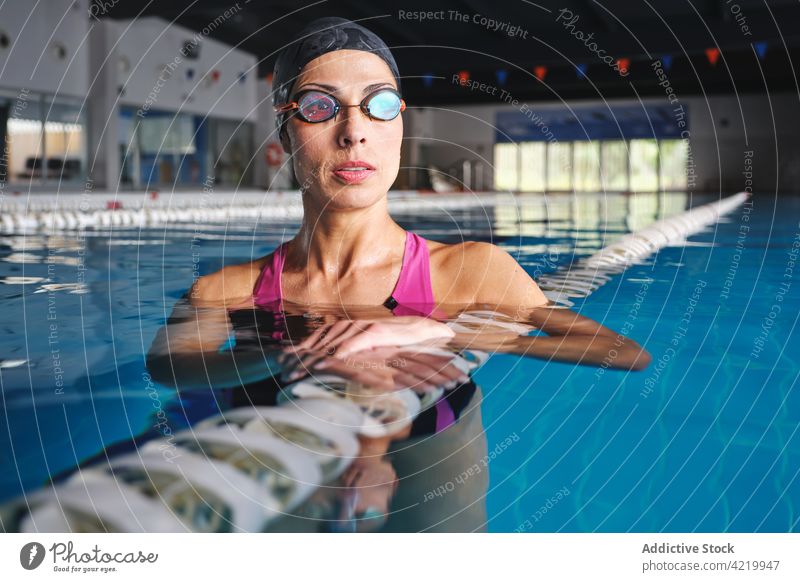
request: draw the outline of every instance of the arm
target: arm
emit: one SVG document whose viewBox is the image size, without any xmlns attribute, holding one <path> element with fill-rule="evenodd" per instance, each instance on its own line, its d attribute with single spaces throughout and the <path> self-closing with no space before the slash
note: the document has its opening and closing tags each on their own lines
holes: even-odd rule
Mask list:
<svg viewBox="0 0 800 582">
<path fill-rule="evenodd" d="M 646 368 L 651 360 L 651 356 L 634 341 L 594 321 L 569 310 L 548 307 L 549 302 L 538 286 L 509 253 L 489 243 L 472 243 L 468 265 L 487 267 L 466 269 L 460 279 L 476 291 L 470 309 L 485 309 L 505 314 L 515 320 L 533 325 L 549 336 L 520 336 L 506 331 L 500 332 L 483 329 L 474 334 L 458 334 L 448 344 L 453 347 L 505 352 L 550 360 L 623 369 L 640 370 Z"/>
<path fill-rule="evenodd" d="M 157 333 L 147 355 L 146 365 L 153 378 L 160 383 L 180 389 L 221 388 L 239 386 L 277 374 L 280 368 L 276 360 L 279 351 L 242 351 L 230 350 L 219 352 L 219 348 L 227 342 L 232 331 L 227 309 L 234 304 L 229 300 L 219 301 L 219 290 L 208 286 L 208 279 L 202 278 L 193 285 L 189 293 L 175 304 L 169 320 Z M 214 284 L 213 275 L 210 282 Z"/>
<path fill-rule="evenodd" d="M 617 369 L 642 370 L 650 364 L 651 356 L 634 341 L 572 311 L 545 307 L 529 309 L 525 320 L 545 332 L 549 336 L 518 336 L 507 333 L 478 332 L 474 334 L 457 334 L 448 345 L 454 348 L 469 348 L 515 354 L 549 360 L 607 367 Z"/>
</svg>

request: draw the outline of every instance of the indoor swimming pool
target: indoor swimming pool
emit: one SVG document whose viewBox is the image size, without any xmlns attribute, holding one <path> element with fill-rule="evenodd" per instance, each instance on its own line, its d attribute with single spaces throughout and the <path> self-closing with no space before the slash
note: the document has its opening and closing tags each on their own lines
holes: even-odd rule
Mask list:
<svg viewBox="0 0 800 582">
<path fill-rule="evenodd" d="M 795 385 L 800 369 L 797 323 L 800 286 L 795 280 L 800 239 L 800 200 L 763 194 L 730 212 L 717 223 L 618 272 L 610 272 L 587 291 L 578 286 L 560 296 L 564 305 L 634 339 L 653 356 L 649 368 L 635 372 L 551 362 L 507 354 L 494 354 L 471 375 L 481 394 L 480 415 L 470 420 L 484 425 L 486 442 L 455 463 L 445 463 L 421 485 L 402 481 L 394 509 L 420 508 L 480 481 L 483 492 L 470 502 L 485 507 L 484 529 L 495 532 L 786 532 L 798 529 L 800 494 L 800 397 Z M 152 379 L 144 359 L 156 333 L 195 277 L 270 253 L 280 242 L 292 237 L 300 222 L 291 217 L 283 220 L 186 223 L 139 228 L 132 226 L 0 233 L 0 375 L 3 413 L 0 417 L 0 503 L 37 487 L 109 447 L 143 434 L 146 439 L 177 432 L 220 412 L 212 395 L 178 394 Z M 518 196 L 494 204 L 442 210 L 432 201 L 396 217 L 400 224 L 426 238 L 449 243 L 470 240 L 492 241 L 510 252 L 536 281 L 559 274 L 626 234 L 715 199 L 677 194 Z M 448 515 L 431 529 L 461 530 L 465 525 Z"/>
</svg>

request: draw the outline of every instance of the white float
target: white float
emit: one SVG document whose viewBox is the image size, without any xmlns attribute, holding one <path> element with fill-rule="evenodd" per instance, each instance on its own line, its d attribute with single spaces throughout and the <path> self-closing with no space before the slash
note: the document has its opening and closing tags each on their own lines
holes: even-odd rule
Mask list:
<svg viewBox="0 0 800 582">
<path fill-rule="evenodd" d="M 240 430 L 263 434 L 285 440 L 316 459 L 322 469 L 323 481 L 327 482 L 339 476 L 358 454 L 359 444 L 354 432 L 331 424 L 323 424 L 297 410 L 293 410 L 280 407 L 244 407 L 234 409 L 217 416 L 201 421 L 195 426 L 196 430 L 228 426 L 230 431 Z"/>
<path fill-rule="evenodd" d="M 15 514 L 21 515 L 15 531 L 30 533 L 85 532 L 184 532 L 190 529 L 164 504 L 119 481 L 108 475 L 90 468 L 75 475 L 67 482 L 56 487 L 41 490 L 8 504 L 3 511 L 3 523 L 13 525 L 8 531 L 14 531 L 14 521 L 7 521 L 8 516 Z"/>
<path fill-rule="evenodd" d="M 744 191 L 732 196 L 694 208 L 683 213 L 660 220 L 634 232 L 624 235 L 620 239 L 587 258 L 581 259 L 570 265 L 559 268 L 554 272 L 540 277 L 537 282 L 546 296 L 558 306 L 570 308 L 573 304 L 569 298 L 586 297 L 609 280 L 608 274 L 622 272 L 633 264 L 641 263 L 649 256 L 666 246 L 679 244 L 692 235 L 717 222 L 721 216 L 731 212 L 745 202 L 750 195 Z"/>
<path fill-rule="evenodd" d="M 286 512 L 291 511 L 308 498 L 322 482 L 322 472 L 312 456 L 300 453 L 296 447 L 276 438 L 265 438 L 261 435 L 240 431 L 233 433 L 225 428 L 199 430 L 188 429 L 173 435 L 173 441 L 178 447 L 191 451 L 199 456 L 204 456 L 230 465 L 242 472 L 257 483 L 260 489 L 267 491 L 280 502 L 280 511 Z"/>
<path fill-rule="evenodd" d="M 231 465 L 183 450 L 168 460 L 159 451 L 142 449 L 142 451 L 111 459 L 109 463 L 117 482 L 125 483 L 162 502 L 193 531 L 209 533 L 231 531 L 262 531 L 265 525 L 280 515 L 281 505 L 268 489 Z"/>
</svg>

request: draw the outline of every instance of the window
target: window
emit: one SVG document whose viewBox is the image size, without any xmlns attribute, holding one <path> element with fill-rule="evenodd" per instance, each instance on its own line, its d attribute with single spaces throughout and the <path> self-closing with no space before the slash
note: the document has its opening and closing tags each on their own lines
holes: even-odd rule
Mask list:
<svg viewBox="0 0 800 582">
<path fill-rule="evenodd" d="M 574 142 L 574 164 L 573 183 L 575 191 L 598 191 L 600 188 L 600 143 L 596 141 L 587 141 L 585 142 Z"/>
<path fill-rule="evenodd" d="M 635 139 L 630 141 L 630 190 L 634 192 L 653 192 L 659 190 L 659 175 L 658 162 L 659 154 L 657 141 L 653 139 Z"/>
<path fill-rule="evenodd" d="M 624 141 L 619 140 L 615 141 L 605 141 L 601 143 L 601 186 L 603 191 L 622 191 L 628 189 L 628 150 L 627 145 Z"/>
<path fill-rule="evenodd" d="M 211 172 L 215 177 L 215 184 L 240 187 L 244 184 L 252 184 L 252 166 L 248 152 L 252 149 L 253 129 L 251 124 L 224 120 L 212 120 L 211 127 Z"/>
<path fill-rule="evenodd" d="M 120 182 L 138 188 L 159 185 L 182 186 L 204 184 L 208 177 L 206 173 L 208 148 L 207 139 L 207 118 L 188 114 L 151 110 L 141 118 L 129 106 L 120 109 L 118 129 L 118 144 L 120 159 Z"/>
<path fill-rule="evenodd" d="M 550 191 L 567 191 L 572 189 L 572 143 L 551 142 L 547 144 L 547 189 Z"/>
<path fill-rule="evenodd" d="M 659 143 L 660 167 L 660 189 L 667 191 L 673 190 L 678 191 L 686 190 L 687 184 L 687 174 L 688 146 L 686 140 L 675 139 L 677 140 L 664 140 Z"/>
<path fill-rule="evenodd" d="M 511 143 L 500 143 L 495 145 L 494 152 L 494 186 L 496 190 L 517 190 L 519 184 L 518 175 L 518 145 Z"/>
<path fill-rule="evenodd" d="M 86 140 L 84 116 L 79 103 L 60 98 L 56 99 L 23 90 L 16 94 L 6 93 L 0 96 L 0 137 L 4 138 L 6 146 L 6 155 L 0 163 L 0 180 L 15 181 L 38 184 L 71 182 L 84 182 L 86 167 Z"/>
<path fill-rule="evenodd" d="M 520 182 L 519 189 L 523 191 L 537 191 L 542 192 L 546 190 L 545 177 L 546 179 L 546 144 L 543 142 L 525 142 L 520 145 Z"/>
<path fill-rule="evenodd" d="M 687 141 L 679 139 L 658 140 L 650 139 L 634 139 L 629 141 L 621 140 L 556 142 L 531 141 L 519 143 L 496 143 L 494 153 L 494 183 L 497 190 L 590 192 L 595 191 L 617 191 L 652 192 L 664 190 L 681 191 L 687 188 L 686 166 L 689 153 Z"/>
<path fill-rule="evenodd" d="M 44 126 L 45 150 L 47 158 L 48 178 L 59 182 L 82 181 L 85 164 L 85 135 L 80 106 L 58 103 L 53 103 L 46 112 L 47 120 Z"/>
</svg>

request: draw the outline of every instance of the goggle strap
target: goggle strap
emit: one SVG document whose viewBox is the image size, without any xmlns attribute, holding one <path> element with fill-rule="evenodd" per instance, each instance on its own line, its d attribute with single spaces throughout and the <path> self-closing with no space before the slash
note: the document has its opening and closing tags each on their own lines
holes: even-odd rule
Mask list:
<svg viewBox="0 0 800 582">
<path fill-rule="evenodd" d="M 274 112 L 281 113 L 285 112 L 290 111 L 299 107 L 299 104 L 296 102 L 292 102 L 281 106 L 274 107 Z"/>
</svg>

